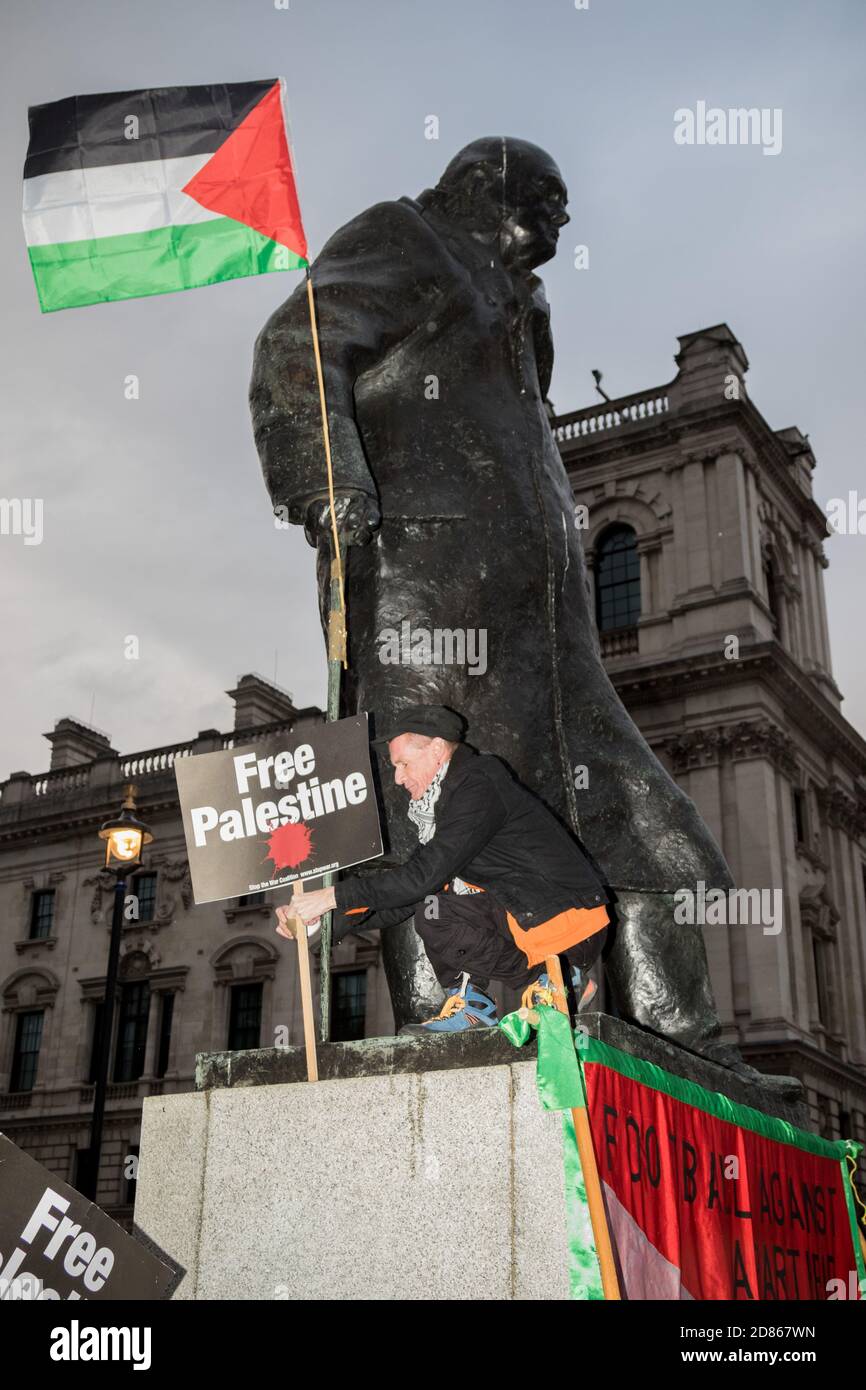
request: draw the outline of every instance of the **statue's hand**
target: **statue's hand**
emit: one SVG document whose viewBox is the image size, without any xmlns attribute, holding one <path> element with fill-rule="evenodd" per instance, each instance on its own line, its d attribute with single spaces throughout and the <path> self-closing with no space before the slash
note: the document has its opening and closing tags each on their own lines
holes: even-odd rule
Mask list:
<svg viewBox="0 0 866 1390">
<path fill-rule="evenodd" d="M 366 493 L 338 493 L 335 497 L 336 528 L 347 545 L 367 545 L 381 524 L 381 514 L 377 501 Z M 332 533 L 331 512 L 329 500 L 325 498 L 316 500 L 308 506 L 304 521 L 305 536 L 309 544 L 315 547 L 319 541 L 328 539 Z"/>
</svg>

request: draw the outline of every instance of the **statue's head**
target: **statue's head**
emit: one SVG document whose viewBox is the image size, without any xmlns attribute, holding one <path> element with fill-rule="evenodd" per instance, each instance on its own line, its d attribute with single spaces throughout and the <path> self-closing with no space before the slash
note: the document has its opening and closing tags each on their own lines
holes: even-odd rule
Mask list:
<svg viewBox="0 0 866 1390">
<path fill-rule="evenodd" d="M 421 195 L 420 202 L 461 223 L 480 240 L 497 239 L 502 259 L 509 268 L 529 270 L 548 261 L 555 255 L 559 229 L 570 220 L 566 212 L 567 191 L 557 164 L 547 152 L 530 142 L 510 137 L 484 137 L 464 147 L 448 165 L 435 188 Z"/>
</svg>

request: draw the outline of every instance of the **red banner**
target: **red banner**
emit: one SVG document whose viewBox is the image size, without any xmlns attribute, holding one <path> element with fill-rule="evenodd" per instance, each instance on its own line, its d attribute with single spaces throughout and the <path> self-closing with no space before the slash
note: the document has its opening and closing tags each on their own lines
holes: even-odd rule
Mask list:
<svg viewBox="0 0 866 1390">
<path fill-rule="evenodd" d="M 590 1039 L 583 1053 L 593 1141 L 625 1298 L 720 1300 L 822 1300 L 859 1297 L 865 1267 L 855 1233 L 845 1154 L 858 1151 L 858 1145 L 826 1141 L 673 1076 Z M 601 1056 L 619 1062 L 616 1068 L 592 1059 Z"/>
</svg>

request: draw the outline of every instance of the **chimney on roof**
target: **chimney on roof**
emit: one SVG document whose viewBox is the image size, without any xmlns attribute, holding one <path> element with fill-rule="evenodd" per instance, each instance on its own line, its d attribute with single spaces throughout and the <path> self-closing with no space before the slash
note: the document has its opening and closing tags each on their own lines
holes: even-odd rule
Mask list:
<svg viewBox="0 0 866 1390">
<path fill-rule="evenodd" d="M 56 721 L 53 731 L 44 735 L 51 745 L 50 770 L 63 769 L 88 763 L 99 757 L 116 756 L 116 751 L 111 746 L 109 737 L 93 728 L 67 716 Z"/>
<path fill-rule="evenodd" d="M 743 348 L 729 327 L 724 323 L 679 337 L 679 350 L 675 357 L 679 370 L 671 389 L 676 396 L 678 406 L 688 408 L 709 403 L 716 404 L 733 399 L 746 399 L 745 379 L 749 364 Z"/>
<path fill-rule="evenodd" d="M 281 720 L 294 720 L 297 714 L 291 694 L 255 673 L 249 673 L 239 678 L 236 688 L 225 692 L 233 699 L 235 707 L 234 730 L 240 730 L 253 728 Z"/>
<path fill-rule="evenodd" d="M 803 434 L 797 426 L 791 426 L 773 432 L 785 448 L 789 458 L 789 468 L 801 489 L 809 498 L 813 498 L 812 474 L 816 466 L 816 462 L 808 436 Z"/>
</svg>

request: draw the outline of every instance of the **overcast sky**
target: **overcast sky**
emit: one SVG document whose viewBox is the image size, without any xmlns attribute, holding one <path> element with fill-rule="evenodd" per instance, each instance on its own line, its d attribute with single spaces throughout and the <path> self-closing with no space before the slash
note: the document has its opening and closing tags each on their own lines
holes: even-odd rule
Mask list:
<svg viewBox="0 0 866 1390">
<path fill-rule="evenodd" d="M 40 315 L 19 219 L 28 106 L 81 93 L 286 76 L 305 228 L 314 253 L 333 230 L 369 204 L 427 188 L 460 146 L 483 134 L 529 138 L 552 151 L 569 185 L 571 219 L 557 260 L 544 268 L 558 354 L 551 395 L 559 412 L 593 403 L 591 367 L 601 367 L 611 396 L 670 381 L 678 335 L 726 320 L 747 350 L 750 396 L 774 429 L 796 424 L 809 435 L 818 460 L 814 492 L 819 503 L 866 485 L 864 465 L 864 37 L 866 6 L 857 0 L 590 0 L 586 12 L 563 0 L 291 0 L 288 12 L 268 0 L 30 0 L 4 6 L 2 110 L 2 415 L 6 440 L 2 495 L 45 499 L 43 544 L 0 536 L 4 673 L 0 773 L 49 766 L 43 734 L 65 713 L 95 724 L 125 753 L 186 739 L 205 727 L 230 727 L 232 706 L 223 693 L 243 671 L 257 670 L 292 691 L 297 703 L 324 702 L 326 675 L 315 602 L 314 555 L 298 530 L 275 531 L 251 435 L 246 398 L 254 335 L 297 280 L 270 275 L 177 294 Z M 866 537 L 833 537 L 826 579 L 835 670 L 849 720 L 866 731 L 866 665 L 862 622 Z M 674 111 L 702 100 L 720 107 L 782 108 L 782 151 L 773 158 L 756 147 L 680 147 L 673 142 Z M 567 248 L 587 243 L 591 269 L 576 272 Z M 124 377 L 140 377 L 140 400 L 124 399 Z M 124 638 L 140 638 L 140 660 L 124 659 Z M 439 140 L 425 139 L 425 117 L 439 117 Z"/>
</svg>

